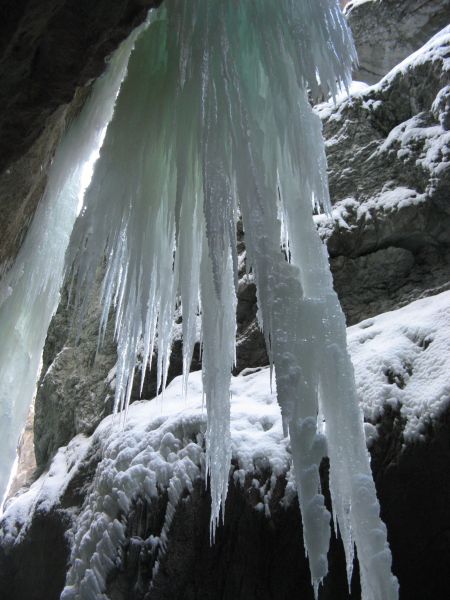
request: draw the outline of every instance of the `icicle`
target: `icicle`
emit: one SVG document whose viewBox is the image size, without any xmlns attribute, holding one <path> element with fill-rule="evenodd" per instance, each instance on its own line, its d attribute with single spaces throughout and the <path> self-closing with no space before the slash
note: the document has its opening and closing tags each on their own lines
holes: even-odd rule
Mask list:
<svg viewBox="0 0 450 600">
<path fill-rule="evenodd" d="M 325 249 L 316 234 L 312 217 L 313 205 L 330 209 L 326 177 L 326 162 L 319 120 L 309 105 L 308 95 L 335 94 L 340 86 L 348 87 L 355 50 L 336 0 L 267 0 L 233 2 L 221 0 L 166 0 L 138 41 L 86 197 L 86 205 L 72 236 L 68 264 L 76 275 L 76 304 L 81 307 L 104 257 L 108 258 L 103 287 L 103 329 L 114 306 L 119 354 L 116 388 L 116 410 L 128 406 L 135 366 L 142 357 L 142 379 L 154 348 L 158 355 L 158 384 L 165 388 L 175 307 L 181 297 L 183 323 L 185 384 L 192 353 L 200 286 L 203 340 L 203 380 L 208 412 L 207 459 L 212 498 L 211 529 L 212 539 L 226 496 L 230 455 L 229 430 L 229 384 L 234 352 L 236 253 L 236 215 L 240 209 L 246 234 L 247 261 L 255 277 L 260 318 L 277 382 L 277 392 L 286 432 L 290 437 L 307 553 L 316 597 L 326 572 L 331 520 L 320 489 L 319 465 L 325 454 L 330 456 L 330 478 L 335 520 L 343 537 L 350 578 L 354 543 L 358 548 L 364 600 L 395 600 L 398 584 L 390 572 L 390 554 L 371 475 L 350 360 L 346 351 L 345 322 L 333 289 Z M 318 414 L 326 419 L 327 440 L 318 426 Z M 280 243 L 288 244 L 289 263 L 281 250 Z"/>
<path fill-rule="evenodd" d="M 220 266 L 221 278 L 219 283 L 221 294 L 217 295 L 212 262 L 209 256 L 207 245 L 205 243 L 202 258 L 201 275 L 203 334 L 203 388 L 206 396 L 207 416 L 206 448 L 207 452 L 207 474 L 210 478 L 211 500 L 211 538 L 213 542 L 221 511 L 224 519 L 225 501 L 227 494 L 231 457 L 230 420 L 230 383 L 235 351 L 235 319 L 236 301 L 233 282 L 232 260 L 229 252 L 224 253 Z"/>
<path fill-rule="evenodd" d="M 124 75 L 131 50 L 140 29 L 133 33 L 121 46 L 112 59 L 104 76 L 99 79 L 81 113 L 68 130 L 55 155 L 45 193 L 39 205 L 25 240 L 12 267 L 2 278 L 0 288 L 0 502 L 4 494 L 10 470 L 14 461 L 19 434 L 24 426 L 28 410 L 34 394 L 44 344 L 51 318 L 57 307 L 63 275 L 64 257 L 74 223 L 80 207 L 80 202 L 92 162 L 96 157 L 104 135 L 104 130 L 111 118 L 115 101 Z"/>
</svg>

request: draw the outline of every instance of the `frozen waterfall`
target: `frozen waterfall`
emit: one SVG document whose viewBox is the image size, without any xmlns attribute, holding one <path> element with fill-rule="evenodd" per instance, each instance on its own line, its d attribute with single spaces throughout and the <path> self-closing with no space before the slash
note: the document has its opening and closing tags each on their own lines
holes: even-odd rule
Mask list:
<svg viewBox="0 0 450 600">
<path fill-rule="evenodd" d="M 136 364 L 142 364 L 142 379 L 152 351 L 157 350 L 157 383 L 164 389 L 170 357 L 174 312 L 178 302 L 182 305 L 185 377 L 191 360 L 197 309 L 201 307 L 203 342 L 203 383 L 208 413 L 207 460 L 212 499 L 212 536 L 223 509 L 227 491 L 230 456 L 229 427 L 229 383 L 234 354 L 237 261 L 235 232 L 238 213 L 242 215 L 246 238 L 247 264 L 256 280 L 260 322 L 274 369 L 286 433 L 290 435 L 307 551 L 315 593 L 326 573 L 331 519 L 320 489 L 319 466 L 323 456 L 330 456 L 330 477 L 335 527 L 343 538 L 350 580 L 354 549 L 357 545 L 364 599 L 377 600 L 397 598 L 397 583 L 390 570 L 391 558 L 375 492 L 355 390 L 353 370 L 346 348 L 345 322 L 331 281 L 326 252 L 316 233 L 312 217 L 313 206 L 329 209 L 324 148 L 319 120 L 310 107 L 308 94 L 336 94 L 339 86 L 349 86 L 354 47 L 336 0 L 264 0 L 254 3 L 217 0 L 166 1 L 136 45 L 83 209 L 70 243 L 69 263 L 76 280 L 75 301 L 80 310 L 105 255 L 108 259 L 103 285 L 102 335 L 110 312 L 114 308 L 119 355 L 116 385 L 116 409 L 127 408 Z M 281 250 L 280 211 L 292 259 L 288 263 Z M 326 423 L 326 437 L 321 431 L 323 418 Z"/>
<path fill-rule="evenodd" d="M 95 85 L 91 95 L 80 115 L 68 130 L 55 155 L 44 196 L 41 200 L 24 242 L 12 267 L 0 280 L 0 502 L 6 491 L 10 472 L 15 459 L 17 445 L 35 390 L 44 344 L 51 318 L 57 307 L 64 271 L 64 258 L 86 183 L 103 138 L 105 128 L 111 118 L 115 101 L 124 76 L 132 47 L 140 29 L 134 32 L 115 54 L 105 74 Z"/>
<path fill-rule="evenodd" d="M 183 319 L 183 364 L 187 378 L 195 340 L 197 312 L 202 315 L 203 385 L 208 415 L 206 449 L 212 501 L 211 536 L 224 512 L 230 466 L 229 399 L 230 376 L 235 354 L 235 314 L 237 274 L 236 221 L 242 215 L 247 253 L 247 267 L 255 278 L 259 311 L 258 316 L 274 371 L 285 432 L 290 438 L 307 554 L 316 596 L 328 569 L 327 561 L 332 517 L 326 508 L 320 487 L 319 466 L 323 457 L 330 457 L 330 482 L 335 530 L 343 539 L 350 581 L 356 544 L 364 600 L 396 600 L 398 583 L 391 573 L 391 556 L 374 486 L 355 389 L 353 369 L 346 347 L 345 320 L 333 288 L 326 250 L 317 235 L 312 218 L 313 207 L 329 210 L 325 155 L 319 119 L 310 106 L 309 96 L 334 95 L 349 84 L 355 51 L 337 0 L 189 0 L 165 0 L 136 42 L 80 215 L 75 224 L 67 255 L 67 271 L 73 282 L 73 297 L 81 324 L 85 303 L 99 269 L 106 265 L 102 288 L 103 314 L 100 325 L 100 343 L 110 314 L 114 312 L 118 352 L 115 410 L 127 409 L 137 364 L 142 365 L 141 380 L 154 350 L 157 354 L 157 386 L 165 387 L 170 358 L 175 311 L 181 303 Z M 62 269 L 61 252 L 76 216 L 71 191 L 73 171 L 87 154 L 70 146 L 62 158 L 64 178 L 46 198 L 62 197 L 71 205 L 63 214 L 68 223 L 55 255 L 58 265 L 43 271 L 29 263 L 39 285 L 18 293 L 29 330 L 36 321 L 46 327 L 56 304 Z M 95 576 L 75 548 L 64 598 L 76 598 Z M 43 320 L 29 302 L 48 284 L 52 294 Z M 44 336 L 43 330 L 38 343 L 24 340 L 36 355 L 35 378 Z M 37 228 L 35 247 L 43 247 L 42 239 L 49 226 Z M 98 580 L 93 595 L 98 598 L 103 591 Z M 280 248 L 287 242 L 289 262 Z M 16 323 L 15 317 L 1 317 L 5 323 Z"/>
</svg>

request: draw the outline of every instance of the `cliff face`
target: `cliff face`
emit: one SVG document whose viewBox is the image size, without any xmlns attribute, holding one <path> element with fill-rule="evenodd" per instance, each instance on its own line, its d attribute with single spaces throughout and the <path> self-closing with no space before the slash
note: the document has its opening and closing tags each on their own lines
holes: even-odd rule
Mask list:
<svg viewBox="0 0 450 600">
<path fill-rule="evenodd" d="M 391 69 L 424 44 L 433 35 L 450 23 L 450 3 L 445 0 L 394 0 L 351 0 L 345 3 L 345 10 L 358 48 L 359 66 L 354 75 L 354 79 L 371 84 L 375 83 Z"/>
<path fill-rule="evenodd" d="M 449 2 L 368 1 L 350 2 L 346 10 L 356 38 L 364 81 L 386 77 L 374 86 L 316 107 L 324 123 L 333 211 L 332 219 L 316 218 L 319 231 L 328 246 L 335 284 L 351 329 L 349 335 L 365 417 L 373 471 L 404 600 L 447 597 L 450 593 L 447 577 L 450 488 L 445 475 L 450 464 L 450 424 L 445 373 L 450 355 L 443 333 L 450 270 L 449 71 L 450 30 L 429 43 L 418 54 L 388 74 L 388 70 L 427 40 L 448 16 Z M 10 503 L 0 532 L 0 588 L 6 600 L 49 600 L 60 597 L 76 532 L 88 526 L 94 500 L 110 496 L 121 542 L 114 550 L 105 576 L 109 599 L 248 600 L 280 600 L 295 597 L 312 598 L 296 499 L 292 493 L 289 450 L 283 446 L 277 420 L 258 405 L 259 422 L 246 424 L 249 431 L 256 427 L 258 440 L 277 439 L 261 462 L 256 442 L 247 449 L 251 459 L 245 463 L 238 423 L 225 526 L 219 529 L 215 546 L 209 546 L 209 496 L 204 486 L 202 414 L 189 423 L 162 424 L 149 416 L 147 432 L 133 429 L 133 411 L 128 432 L 120 443 L 131 451 L 114 470 L 115 483 L 100 490 L 94 480 L 106 470 L 111 436 L 107 420 L 116 352 L 110 330 L 98 361 L 94 363 L 99 308 L 93 295 L 88 311 L 87 325 L 77 346 L 69 331 L 70 316 L 63 302 L 51 324 L 44 354 L 44 368 L 36 400 L 35 441 L 40 480 Z M 0 179 L 2 227 L 7 233 L 0 247 L 0 261 L 10 259 L 44 187 L 46 170 L 65 123 L 75 115 L 87 91 L 78 88 L 101 71 L 104 57 L 144 14 L 151 2 L 115 2 L 80 5 L 50 1 L 11 3 L 0 50 L 5 71 L 14 71 L 14 43 L 28 32 L 26 57 L 9 84 L 10 122 L 3 124 L 10 147 L 0 145 L 0 156 L 7 167 Z M 265 373 L 244 371 L 267 364 L 264 342 L 255 322 L 256 300 L 254 284 L 242 272 L 239 284 L 237 369 L 236 394 Z M 132 466 L 149 467 L 137 456 L 149 443 L 145 435 L 156 436 L 151 442 L 181 487 L 174 502 L 170 485 L 162 478 L 156 494 L 142 484 L 129 486 L 126 475 Z M 330 552 L 330 572 L 321 599 L 361 598 L 356 577 L 349 597 L 340 542 L 333 540 Z M 188 457 L 194 466 L 185 480 L 174 467 Z M 171 378 L 179 374 L 181 340 L 176 340 Z M 155 381 L 147 376 L 144 398 L 155 396 Z M 13 126 L 22 110 L 26 136 Z M 20 102 L 27 79 L 30 90 L 43 88 Z M 244 261 L 245 235 L 239 231 L 239 252 Z M 322 464 L 323 488 L 327 490 L 327 463 Z M 363 75 L 367 55 L 377 66 L 367 65 L 370 77 Z M 157 432 L 163 426 L 172 436 L 169 441 Z M 379 313 L 406 307 L 389 318 Z M 132 410 L 152 411 L 139 403 Z M 422 297 L 424 304 L 408 306 Z M 402 18 L 401 35 L 395 29 Z"/>
<path fill-rule="evenodd" d="M 106 58 L 139 22 L 144 19 L 149 8 L 159 4 L 159 0 L 101 0 L 94 3 L 87 0 L 7 0 L 0 6 L 0 104 L 2 108 L 0 119 L 0 227 L 2 234 L 0 249 L 0 269 L 14 258 L 25 230 L 33 214 L 45 187 L 46 173 L 56 146 L 67 124 L 80 108 L 87 92 L 86 86 L 103 72 Z"/>
</svg>

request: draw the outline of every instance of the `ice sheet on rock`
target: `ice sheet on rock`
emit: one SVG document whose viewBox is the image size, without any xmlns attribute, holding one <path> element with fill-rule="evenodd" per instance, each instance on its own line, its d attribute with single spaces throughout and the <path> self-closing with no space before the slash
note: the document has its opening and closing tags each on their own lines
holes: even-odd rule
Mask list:
<svg viewBox="0 0 450 600">
<path fill-rule="evenodd" d="M 0 287 L 0 503 L 3 497 L 15 455 L 17 442 L 33 397 L 46 335 L 51 318 L 58 305 L 60 287 L 63 279 L 64 257 L 89 172 L 90 164 L 95 158 L 102 140 L 104 130 L 111 117 L 116 97 L 127 66 L 129 55 L 138 31 L 135 31 L 121 46 L 114 55 L 105 74 L 95 85 L 91 95 L 80 115 L 71 126 L 59 146 L 54 158 L 45 193 L 38 207 L 32 223 L 13 266 L 2 277 Z"/>
</svg>

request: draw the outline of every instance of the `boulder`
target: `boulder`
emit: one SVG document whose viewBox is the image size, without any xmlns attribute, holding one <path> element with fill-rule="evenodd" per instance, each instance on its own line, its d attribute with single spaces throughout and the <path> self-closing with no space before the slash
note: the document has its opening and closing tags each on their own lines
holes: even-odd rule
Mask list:
<svg viewBox="0 0 450 600">
<path fill-rule="evenodd" d="M 346 3 L 345 11 L 354 37 L 359 59 L 359 67 L 355 70 L 354 79 L 372 84 L 377 82 L 394 67 L 423 45 L 431 36 L 450 23 L 450 3 L 446 0 L 351 0 Z"/>
</svg>

